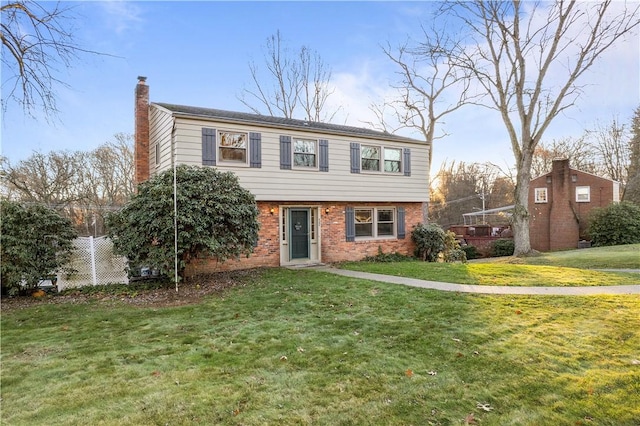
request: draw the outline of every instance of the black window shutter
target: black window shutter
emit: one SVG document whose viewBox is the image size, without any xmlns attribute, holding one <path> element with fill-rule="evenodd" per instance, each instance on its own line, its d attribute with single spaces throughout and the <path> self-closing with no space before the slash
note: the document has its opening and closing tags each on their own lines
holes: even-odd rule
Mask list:
<svg viewBox="0 0 640 426">
<path fill-rule="evenodd" d="M 404 175 L 407 176 L 411 176 L 411 150 L 408 148 L 404 148 Z"/>
<path fill-rule="evenodd" d="M 255 168 L 261 168 L 261 133 L 249 133 L 250 147 L 249 145 L 250 154 L 249 152 L 250 158 L 250 167 Z"/>
<path fill-rule="evenodd" d="M 321 139 L 319 142 L 319 171 L 324 172 L 328 172 L 329 170 L 328 144 L 328 140 Z"/>
<path fill-rule="evenodd" d="M 291 169 L 291 136 L 280 135 L 280 169 Z"/>
<path fill-rule="evenodd" d="M 351 166 L 351 173 L 360 173 L 360 144 L 356 143 L 351 143 L 350 145 L 351 161 L 350 160 Z"/>
<path fill-rule="evenodd" d="M 406 230 L 405 223 L 405 211 L 404 207 L 398 207 L 397 210 L 397 238 L 400 239 L 405 239 L 406 233 L 405 228 Z"/>
<path fill-rule="evenodd" d="M 215 166 L 216 164 L 216 130 L 209 128 L 202 128 L 202 165 Z"/>
<path fill-rule="evenodd" d="M 353 207 L 345 207 L 345 225 L 346 241 L 351 242 L 355 241 L 355 212 Z"/>
</svg>

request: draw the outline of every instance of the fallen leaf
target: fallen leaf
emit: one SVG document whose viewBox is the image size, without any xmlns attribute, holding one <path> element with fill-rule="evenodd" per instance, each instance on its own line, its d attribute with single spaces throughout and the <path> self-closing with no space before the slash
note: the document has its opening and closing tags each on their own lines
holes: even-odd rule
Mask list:
<svg viewBox="0 0 640 426">
<path fill-rule="evenodd" d="M 437 372 L 435 371 L 429 371 L 428 374 L 432 376 L 438 375 L 437 374 Z"/>
<path fill-rule="evenodd" d="M 522 311 L 521 310 L 517 310 L 514 312 L 518 315 L 522 314 Z"/>
<path fill-rule="evenodd" d="M 240 410 L 238 409 L 234 409 L 233 412 L 233 416 L 236 416 L 240 414 Z"/>
<path fill-rule="evenodd" d="M 284 355 L 280 357 L 280 361 L 284 361 L 283 362 L 288 360 L 287 356 L 284 356 Z"/>
<path fill-rule="evenodd" d="M 460 352 L 459 351 L 456 355 L 456 357 L 457 357 L 459 358 L 464 356 L 465 355 Z"/>
<path fill-rule="evenodd" d="M 300 347 L 299 348 L 298 346 L 297 351 L 301 353 L 305 352 L 304 348 Z"/>
<path fill-rule="evenodd" d="M 461 339 L 456 338 L 452 338 L 452 340 L 457 342 L 461 342 Z"/>
<path fill-rule="evenodd" d="M 413 371 L 411 369 L 407 369 L 405 373 L 406 376 L 410 378 L 413 376 Z"/>
<path fill-rule="evenodd" d="M 631 361 L 631 364 L 634 365 L 640 365 L 640 360 L 636 359 L 635 359 Z"/>
<path fill-rule="evenodd" d="M 474 355 L 479 355 L 479 352 L 478 351 L 474 351 L 473 354 Z"/>
<path fill-rule="evenodd" d="M 477 402 L 476 408 L 489 412 L 493 410 L 493 406 L 492 408 L 489 403 L 483 404 L 484 403 Z"/>
<path fill-rule="evenodd" d="M 476 424 L 476 421 L 473 413 L 471 413 L 467 415 L 464 420 L 466 426 L 467 425 L 472 425 Z"/>
<path fill-rule="evenodd" d="M 158 371 L 154 371 L 150 374 L 153 376 L 160 376 L 160 372 Z"/>
</svg>

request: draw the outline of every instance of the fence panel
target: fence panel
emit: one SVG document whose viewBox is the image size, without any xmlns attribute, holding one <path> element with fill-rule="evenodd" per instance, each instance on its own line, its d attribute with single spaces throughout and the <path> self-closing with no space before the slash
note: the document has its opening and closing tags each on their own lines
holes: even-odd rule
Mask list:
<svg viewBox="0 0 640 426">
<path fill-rule="evenodd" d="M 127 263 L 127 259 L 123 257 L 114 255 L 112 241 L 106 237 L 81 237 L 76 239 L 73 243 L 75 247 L 74 253 L 70 263 L 70 267 L 78 272 L 68 275 L 60 272 L 57 277 L 57 282 L 58 292 L 67 288 L 79 287 L 89 285 L 96 285 L 122 283 L 128 284 L 128 277 L 126 271 Z"/>
</svg>

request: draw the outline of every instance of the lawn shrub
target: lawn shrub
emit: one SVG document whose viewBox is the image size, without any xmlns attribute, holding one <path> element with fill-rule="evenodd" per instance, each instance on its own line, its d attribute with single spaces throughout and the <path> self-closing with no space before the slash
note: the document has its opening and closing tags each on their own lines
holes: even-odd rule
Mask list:
<svg viewBox="0 0 640 426">
<path fill-rule="evenodd" d="M 413 228 L 411 237 L 413 242 L 416 244 L 415 255 L 418 258 L 424 261 L 434 262 L 438 260 L 439 255 L 445 248 L 445 231 L 437 224 L 431 223 L 429 224 L 420 224 Z"/>
<path fill-rule="evenodd" d="M 54 277 L 58 271 L 73 272 L 67 265 L 74 249 L 72 241 L 76 238 L 77 234 L 70 220 L 61 216 L 58 212 L 42 205 L 23 206 L 19 203 L 10 201 L 2 200 L 0 206 L 0 215 L 2 219 L 0 228 L 1 268 L 0 281 L 3 294 L 15 295 L 36 288 L 41 279 Z"/>
<path fill-rule="evenodd" d="M 493 257 L 512 256 L 514 252 L 515 245 L 513 239 L 498 239 L 493 243 L 491 251 L 491 256 Z"/>
<path fill-rule="evenodd" d="M 481 253 L 479 251 L 476 246 L 470 245 L 465 245 L 467 246 L 462 246 L 461 249 L 465 252 L 466 258 L 467 260 L 476 259 L 481 257 Z"/>
<path fill-rule="evenodd" d="M 640 206 L 632 203 L 624 201 L 620 203 L 613 203 L 605 207 L 594 209 L 590 216 L 590 223 L 587 231 L 593 246 L 607 246 L 622 245 L 640 243 Z"/>
<path fill-rule="evenodd" d="M 444 238 L 444 249 L 442 253 L 442 259 L 446 262 L 466 262 L 467 260 L 466 254 L 461 248 L 459 242 L 456 238 L 456 234 L 451 231 L 446 231 Z"/>
</svg>

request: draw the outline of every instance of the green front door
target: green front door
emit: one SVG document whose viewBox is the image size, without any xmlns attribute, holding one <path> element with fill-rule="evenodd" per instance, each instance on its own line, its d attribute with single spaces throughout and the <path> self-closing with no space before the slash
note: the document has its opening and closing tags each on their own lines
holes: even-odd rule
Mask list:
<svg viewBox="0 0 640 426">
<path fill-rule="evenodd" d="M 309 228 L 309 209 L 290 209 L 290 222 L 291 248 L 291 259 L 300 259 L 309 258 L 309 247 L 310 243 Z"/>
</svg>

